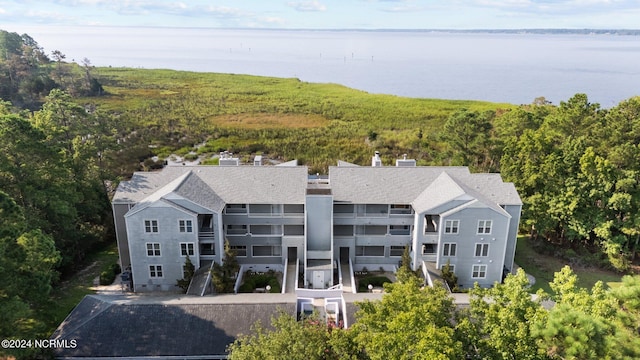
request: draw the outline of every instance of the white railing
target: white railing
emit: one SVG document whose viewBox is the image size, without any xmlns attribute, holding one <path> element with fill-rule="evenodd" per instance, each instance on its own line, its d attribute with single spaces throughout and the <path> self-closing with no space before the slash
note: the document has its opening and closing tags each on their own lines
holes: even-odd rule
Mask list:
<svg viewBox="0 0 640 360">
<path fill-rule="evenodd" d="M 246 266 L 242 265 L 240 267 L 239 273 L 238 273 L 234 287 L 234 293 L 236 293 L 237 294 L 242 283 L 242 279 L 245 272 L 245 267 Z"/>
<path fill-rule="evenodd" d="M 298 285 L 299 283 L 298 278 L 300 273 L 299 271 L 300 263 L 300 259 L 296 260 L 296 278 L 295 287 L 294 289 L 298 290 Z"/>
<path fill-rule="evenodd" d="M 352 293 L 357 293 L 357 287 L 356 285 L 354 271 L 352 261 L 350 256 L 349 258 L 349 266 L 351 285 Z"/>
<path fill-rule="evenodd" d="M 343 283 L 342 279 L 343 279 L 342 275 L 342 271 L 340 259 L 338 259 L 340 258 L 336 259 L 338 271 L 338 283 L 341 284 Z"/>
<path fill-rule="evenodd" d="M 213 260 L 210 266 L 205 284 L 203 287 L 201 294 L 201 296 L 204 296 L 208 287 L 213 285 L 212 284 L 211 282 L 212 280 L 212 272 L 215 262 Z"/>
<path fill-rule="evenodd" d="M 422 261 L 422 266 L 421 264 L 423 274 L 427 283 L 428 286 L 430 287 L 434 287 L 434 285 L 433 281 L 430 276 L 425 261 Z"/>
<path fill-rule="evenodd" d="M 289 258 L 285 257 L 283 263 L 284 263 L 283 276 L 281 291 L 282 294 L 286 293 L 286 289 L 288 266 L 288 259 Z"/>
</svg>

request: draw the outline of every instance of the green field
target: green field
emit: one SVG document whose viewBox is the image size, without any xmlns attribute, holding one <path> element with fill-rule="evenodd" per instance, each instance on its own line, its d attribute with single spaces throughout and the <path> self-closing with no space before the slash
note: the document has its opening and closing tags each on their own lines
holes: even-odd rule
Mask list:
<svg viewBox="0 0 640 360">
<path fill-rule="evenodd" d="M 151 145 L 155 145 L 155 154 L 164 157 L 177 150 L 180 155 L 194 150 L 201 155 L 215 154 L 227 150 L 243 155 L 262 153 L 273 159 L 287 160 L 296 159 L 311 167 L 310 172 L 323 172 L 338 159 L 356 163 L 367 163 L 374 149 L 381 152 L 385 160 L 390 163 L 395 157 L 407 154 L 421 165 L 438 164 L 446 161 L 442 154 L 443 146 L 439 134 L 445 121 L 452 113 L 461 110 L 502 112 L 516 106 L 486 102 L 407 98 L 395 96 L 371 94 L 334 84 L 307 83 L 293 78 L 288 79 L 228 74 L 182 72 L 169 70 L 145 70 L 121 68 L 95 68 L 95 75 L 104 86 L 107 96 L 80 99 L 79 103 L 93 103 L 99 110 L 120 114 L 120 131 L 136 131 Z M 206 144 L 196 149 L 195 144 Z"/>
</svg>

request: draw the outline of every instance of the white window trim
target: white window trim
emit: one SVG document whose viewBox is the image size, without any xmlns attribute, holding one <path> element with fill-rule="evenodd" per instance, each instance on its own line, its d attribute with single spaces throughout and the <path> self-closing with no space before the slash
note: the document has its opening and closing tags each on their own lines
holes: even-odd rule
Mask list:
<svg viewBox="0 0 640 360">
<path fill-rule="evenodd" d="M 161 243 L 155 242 L 146 242 L 145 245 L 145 250 L 147 257 L 161 257 L 162 255 L 162 248 Z M 156 252 L 155 246 L 153 246 L 153 245 L 157 244 L 158 245 L 158 249 L 159 255 L 155 255 L 155 250 Z M 152 248 L 151 251 L 154 253 L 151 255 L 149 255 L 149 249 L 148 245 L 152 245 Z"/>
<path fill-rule="evenodd" d="M 475 243 L 474 250 L 474 257 L 488 257 L 489 255 L 490 248 L 489 243 Z M 477 255 L 477 251 L 479 245 L 480 247 L 480 255 Z M 482 255 L 483 251 L 483 250 L 486 246 L 486 255 Z"/>
<path fill-rule="evenodd" d="M 182 233 L 193 233 L 193 221 L 189 219 L 180 219 L 178 220 L 178 224 L 179 232 Z M 188 222 L 191 225 L 187 225 Z M 184 226 L 184 232 L 182 229 Z M 191 230 L 189 231 L 188 229 L 190 228 Z M 183 224 L 185 225 L 180 225 Z"/>
<path fill-rule="evenodd" d="M 457 254 L 457 243 L 451 242 L 447 242 L 442 244 L 443 252 L 443 257 L 455 257 Z M 451 254 L 452 244 L 455 248 L 454 254 Z M 445 253 L 445 249 L 447 249 L 447 244 L 448 246 L 448 251 L 446 255 Z"/>
<path fill-rule="evenodd" d="M 445 220 L 444 224 L 444 228 L 443 230 L 444 234 L 451 235 L 455 235 L 459 234 L 460 224 L 460 220 L 454 219 L 450 219 L 452 220 Z M 452 229 L 454 228 L 453 223 L 456 223 L 455 230 L 457 231 L 453 232 L 446 232 L 448 222 L 452 223 L 451 224 L 449 227 Z"/>
<path fill-rule="evenodd" d="M 164 278 L 164 273 L 165 271 L 162 264 L 150 264 L 148 267 L 149 274 L 149 278 L 152 279 L 160 279 Z M 152 266 L 154 267 L 154 271 L 156 274 L 156 276 L 152 276 L 151 273 L 152 272 L 151 268 Z M 162 276 L 157 276 L 158 272 L 158 267 L 160 267 L 160 271 L 162 274 Z"/>
<path fill-rule="evenodd" d="M 179 244 L 181 257 L 186 257 L 187 255 L 190 257 L 194 257 L 196 254 L 195 247 L 195 243 L 193 242 L 180 242 Z M 182 250 L 182 246 L 183 244 L 186 245 L 186 250 L 187 254 L 183 254 Z M 191 245 L 192 254 L 189 254 L 189 245 Z"/>
<path fill-rule="evenodd" d="M 485 279 L 487 274 L 488 268 L 489 267 L 485 264 L 476 264 L 472 266 L 472 271 L 471 278 L 474 279 Z M 475 277 L 473 276 L 474 272 L 477 272 L 479 276 L 481 272 L 481 270 L 479 269 L 484 268 L 484 276 L 480 276 Z M 478 270 L 476 271 L 475 269 L 477 268 Z"/>
<path fill-rule="evenodd" d="M 478 220 L 477 229 L 477 234 L 480 235 L 489 235 L 492 233 L 493 225 L 493 221 L 491 220 Z M 487 232 L 485 232 L 487 222 L 489 222 L 489 231 Z M 483 222 L 483 227 L 482 225 L 483 232 L 480 232 L 480 223 Z"/>
<path fill-rule="evenodd" d="M 159 221 L 155 219 L 145 219 L 143 222 L 143 229 L 145 234 L 158 234 L 159 232 Z M 150 231 L 147 231 L 147 222 L 149 222 Z M 153 231 L 154 227 L 154 221 L 155 223 L 155 230 L 157 231 Z"/>
</svg>

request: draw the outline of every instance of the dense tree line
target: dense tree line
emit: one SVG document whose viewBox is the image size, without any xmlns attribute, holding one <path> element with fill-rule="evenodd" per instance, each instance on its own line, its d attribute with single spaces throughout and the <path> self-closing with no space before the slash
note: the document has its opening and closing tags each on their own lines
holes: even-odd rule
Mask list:
<svg viewBox="0 0 640 360">
<path fill-rule="evenodd" d="M 12 113 L 10 103 L 0 103 L 0 337 L 48 337 L 51 325 L 39 313 L 49 305 L 49 293 L 53 285 L 79 268 L 88 254 L 103 243 L 113 241 L 113 229 L 108 192 L 113 185 L 113 177 L 101 166 L 118 152 L 112 125 L 115 119 L 97 112 L 90 113 L 74 103 L 69 95 L 55 88 L 46 98 L 41 109 L 32 113 L 24 112 Z"/>
<path fill-rule="evenodd" d="M 86 58 L 82 60 L 81 65 L 64 63 L 66 56 L 58 50 L 52 52 L 53 62 L 33 38 L 26 34 L 21 35 L 0 30 L 0 99 L 11 102 L 15 107 L 36 110 L 42 103 L 43 98 L 54 88 L 59 88 L 75 96 L 91 96 L 103 94 L 102 86 L 92 73 L 93 69 L 90 61 Z"/>
<path fill-rule="evenodd" d="M 527 277 L 522 270 L 491 289 L 473 288 L 470 293 L 470 306 L 458 308 L 443 287 L 425 288 L 416 277 L 406 276 L 403 281 L 385 285 L 385 294 L 381 301 L 366 301 L 359 304 L 360 309 L 356 314 L 357 321 L 348 330 L 330 326 L 315 316 L 299 321 L 289 314 L 282 314 L 272 320 L 272 329 L 265 328 L 263 324 L 256 324 L 253 333 L 242 336 L 229 347 L 231 359 L 371 359 L 492 359 L 496 360 L 609 359 L 637 359 L 640 355 L 639 320 L 640 277 L 625 276 L 621 287 L 607 292 L 599 282 L 590 290 L 576 287 L 577 276 L 568 267 L 555 274 L 551 294 L 539 293 L 535 299 L 529 294 Z"/>
</svg>

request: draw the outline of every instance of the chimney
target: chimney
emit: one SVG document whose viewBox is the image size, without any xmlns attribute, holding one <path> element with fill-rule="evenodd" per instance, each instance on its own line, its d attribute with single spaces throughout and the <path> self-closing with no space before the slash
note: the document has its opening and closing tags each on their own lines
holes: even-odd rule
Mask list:
<svg viewBox="0 0 640 360">
<path fill-rule="evenodd" d="M 375 151 L 374 155 L 372 158 L 372 167 L 382 167 L 382 164 L 379 151 Z"/>
</svg>

